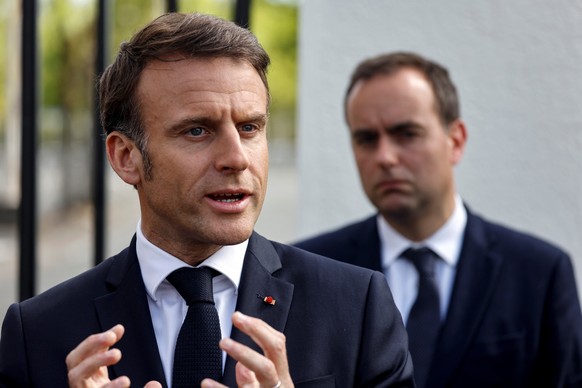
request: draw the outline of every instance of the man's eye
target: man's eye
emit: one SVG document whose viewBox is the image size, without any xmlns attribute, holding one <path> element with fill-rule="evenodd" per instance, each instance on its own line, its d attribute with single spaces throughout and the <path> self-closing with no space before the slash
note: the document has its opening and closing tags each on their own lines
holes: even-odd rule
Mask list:
<svg viewBox="0 0 582 388">
<path fill-rule="evenodd" d="M 400 132 L 400 136 L 404 138 L 412 138 L 416 136 L 416 132 L 409 130 L 405 130 Z"/>
<path fill-rule="evenodd" d="M 200 136 L 204 134 L 205 132 L 204 128 L 200 127 L 196 127 L 188 130 L 188 133 L 193 136 Z"/>
<path fill-rule="evenodd" d="M 241 131 L 246 132 L 251 132 L 257 129 L 256 128 L 254 125 L 250 124 L 245 124 L 241 126 Z"/>
<path fill-rule="evenodd" d="M 413 140 L 420 136 L 422 132 L 421 128 L 417 125 L 408 124 L 406 125 L 401 125 L 394 128 L 390 131 L 393 138 L 400 141 L 408 141 Z"/>
<path fill-rule="evenodd" d="M 377 140 L 378 137 L 377 134 L 369 133 L 359 133 L 354 136 L 354 142 L 359 145 L 370 145 L 374 144 Z"/>
</svg>

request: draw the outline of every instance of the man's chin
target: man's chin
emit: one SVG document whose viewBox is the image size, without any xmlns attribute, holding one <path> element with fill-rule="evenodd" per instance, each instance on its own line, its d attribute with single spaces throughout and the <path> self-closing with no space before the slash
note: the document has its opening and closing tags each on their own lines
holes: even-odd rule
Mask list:
<svg viewBox="0 0 582 388">
<path fill-rule="evenodd" d="M 213 239 L 216 245 L 235 245 L 241 243 L 246 240 L 250 237 L 253 231 L 253 227 L 249 225 L 229 225 L 217 230 L 214 234 Z"/>
<path fill-rule="evenodd" d="M 380 206 L 376 206 L 380 213 L 384 216 L 388 218 L 403 218 L 410 216 L 414 211 L 413 205 L 410 200 L 404 200 L 402 197 L 397 200 L 386 201 L 380 204 Z"/>
</svg>

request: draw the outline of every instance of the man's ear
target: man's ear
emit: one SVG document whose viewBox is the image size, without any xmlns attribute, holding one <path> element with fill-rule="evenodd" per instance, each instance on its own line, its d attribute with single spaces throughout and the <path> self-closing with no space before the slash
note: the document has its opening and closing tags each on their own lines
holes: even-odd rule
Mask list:
<svg viewBox="0 0 582 388">
<path fill-rule="evenodd" d="M 143 164 L 141 153 L 133 141 L 126 136 L 117 131 L 113 131 L 106 137 L 106 151 L 109 162 L 111 166 L 121 179 L 130 185 L 137 186 L 140 182 L 142 178 Z"/>
<path fill-rule="evenodd" d="M 453 165 L 458 164 L 461 160 L 463 156 L 468 134 L 464 122 L 460 119 L 456 119 L 453 123 L 449 125 L 449 139 L 451 146 L 450 160 Z"/>
</svg>

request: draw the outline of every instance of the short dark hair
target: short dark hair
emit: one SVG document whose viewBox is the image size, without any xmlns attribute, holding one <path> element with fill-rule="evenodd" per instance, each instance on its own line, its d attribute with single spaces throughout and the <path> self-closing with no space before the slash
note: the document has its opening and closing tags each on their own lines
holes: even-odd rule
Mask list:
<svg viewBox="0 0 582 388">
<path fill-rule="evenodd" d="M 231 22 L 214 16 L 197 13 L 190 14 L 176 13 L 167 13 L 155 19 L 139 31 L 127 42 L 122 43 L 118 54 L 113 63 L 104 71 L 99 83 L 100 117 L 102 125 L 107 134 L 117 130 L 132 139 L 142 153 L 147 151 L 147 143 L 140 116 L 140 106 L 136 94 L 137 85 L 143 70 L 152 60 L 177 60 L 171 55 L 178 54 L 182 59 L 191 58 L 229 58 L 250 63 L 256 70 L 264 84 L 269 96 L 269 91 L 266 72 L 270 62 L 269 57 L 256 38 L 250 31 Z"/>
<path fill-rule="evenodd" d="M 416 70 L 425 76 L 431 87 L 435 97 L 436 109 L 441 121 L 444 125 L 448 125 L 460 117 L 460 111 L 459 100 L 456 88 L 452 81 L 446 68 L 435 62 L 414 53 L 406 52 L 394 52 L 367 59 L 358 64 L 352 74 L 344 99 L 344 108 L 347 108 L 347 102 L 349 95 L 357 82 L 361 80 L 367 80 L 377 75 L 391 75 L 402 69 L 411 69 Z"/>
</svg>

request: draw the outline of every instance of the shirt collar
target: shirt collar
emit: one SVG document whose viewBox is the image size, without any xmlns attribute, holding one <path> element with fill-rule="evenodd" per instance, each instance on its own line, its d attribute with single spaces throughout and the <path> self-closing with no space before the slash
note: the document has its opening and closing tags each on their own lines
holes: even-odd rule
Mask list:
<svg viewBox="0 0 582 388">
<path fill-rule="evenodd" d="M 159 287 L 169 274 L 179 268 L 190 266 L 176 257 L 168 253 L 151 243 L 142 233 L 140 219 L 137 226 L 136 250 L 146 290 L 150 297 L 155 301 L 158 299 L 156 295 Z M 220 272 L 235 288 L 237 294 L 244 260 L 248 243 L 248 239 L 241 243 L 234 245 L 224 246 L 212 255 L 207 258 L 200 266 L 208 266 Z"/>
<path fill-rule="evenodd" d="M 455 197 L 455 206 L 452 215 L 443 226 L 425 240 L 421 242 L 412 242 L 400 234 L 393 228 L 389 224 L 381 215 L 378 215 L 377 222 L 380 238 L 382 250 L 382 259 L 384 267 L 389 267 L 400 255 L 406 248 L 425 246 L 430 248 L 438 255 L 449 265 L 455 267 L 458 261 L 462 244 L 467 218 L 467 212 L 458 193 Z"/>
</svg>

